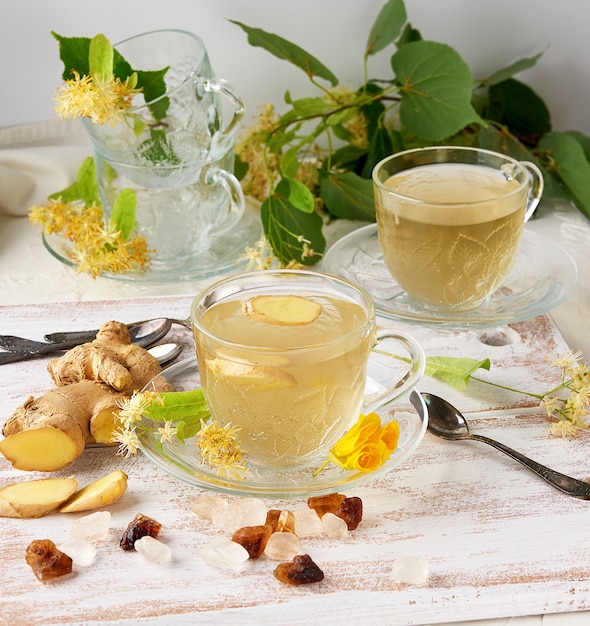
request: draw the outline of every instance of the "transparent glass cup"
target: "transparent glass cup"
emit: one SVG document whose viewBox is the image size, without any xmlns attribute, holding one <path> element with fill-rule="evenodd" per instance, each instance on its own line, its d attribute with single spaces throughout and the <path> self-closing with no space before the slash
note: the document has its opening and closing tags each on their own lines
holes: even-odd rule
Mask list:
<svg viewBox="0 0 590 626">
<path fill-rule="evenodd" d="M 416 339 L 401 331 L 376 328 L 374 304 L 364 290 L 344 280 L 319 273 L 295 270 L 269 270 L 244 274 L 222 280 L 200 293 L 193 301 L 191 315 L 202 387 L 216 422 L 222 426 L 229 423 L 240 428 L 239 438 L 252 463 L 267 467 L 293 467 L 323 458 L 336 441 L 358 420 L 360 414 L 382 409 L 412 388 L 423 374 L 425 365 L 424 352 Z M 256 298 L 269 296 L 302 297 L 319 305 L 319 315 L 312 321 L 299 319 L 299 323 L 276 323 L 250 316 L 249 311 L 256 310 Z M 391 342 L 406 355 L 405 359 L 390 358 L 391 369 L 377 387 L 367 385 L 367 366 L 375 354 L 372 349 L 381 341 Z"/>
<path fill-rule="evenodd" d="M 118 194 L 125 189 L 132 189 L 137 197 L 136 232 L 147 239 L 148 248 L 153 249 L 152 271 L 168 272 L 181 268 L 216 244 L 215 237 L 237 227 L 244 213 L 245 203 L 240 184 L 233 174 L 235 138 L 245 110 L 242 100 L 228 82 L 214 77 L 204 43 L 196 34 L 180 30 L 158 30 L 137 35 L 114 45 L 116 63 L 119 54 L 137 72 L 160 72 L 164 69 L 165 94 L 152 98 L 143 91 L 134 97 L 133 105 L 117 124 L 94 124 L 86 118 L 84 125 L 93 147 L 99 195 L 107 218 L 111 216 Z M 224 112 L 230 121 L 224 126 Z"/>
<path fill-rule="evenodd" d="M 533 163 L 517 161 L 505 155 L 481 149 L 457 147 L 430 147 L 400 152 L 382 160 L 373 170 L 373 180 L 379 241 L 387 267 L 395 280 L 418 305 L 434 311 L 462 311 L 477 308 L 499 287 L 510 271 L 516 258 L 525 222 L 531 217 L 542 195 L 543 179 L 541 172 Z"/>
</svg>

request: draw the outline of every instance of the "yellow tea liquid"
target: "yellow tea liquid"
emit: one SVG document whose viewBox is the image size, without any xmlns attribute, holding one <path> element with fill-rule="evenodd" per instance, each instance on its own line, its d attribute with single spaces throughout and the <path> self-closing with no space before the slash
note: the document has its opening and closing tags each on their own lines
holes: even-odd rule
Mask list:
<svg viewBox="0 0 590 626">
<path fill-rule="evenodd" d="M 374 328 L 361 305 L 337 297 L 308 294 L 304 296 L 321 304 L 321 312 L 313 322 L 300 325 L 277 325 L 249 318 L 243 310 L 244 299 L 224 300 L 208 309 L 200 320 L 201 326 L 216 336 L 241 346 L 225 344 L 194 330 L 202 384 L 215 419 L 220 424 L 232 423 L 242 429 L 239 436 L 243 448 L 254 461 L 267 465 L 290 466 L 304 463 L 320 451 L 324 454 L 358 418 L 364 395 L 367 359 L 373 343 Z"/>
<path fill-rule="evenodd" d="M 476 307 L 498 288 L 509 272 L 516 256 L 523 228 L 527 193 L 515 179 L 509 179 L 500 171 L 487 166 L 456 163 L 442 163 L 417 167 L 394 175 L 384 184 L 399 195 L 377 192 L 376 207 L 379 239 L 386 265 L 400 286 L 418 302 L 432 308 L 464 310 Z"/>
</svg>

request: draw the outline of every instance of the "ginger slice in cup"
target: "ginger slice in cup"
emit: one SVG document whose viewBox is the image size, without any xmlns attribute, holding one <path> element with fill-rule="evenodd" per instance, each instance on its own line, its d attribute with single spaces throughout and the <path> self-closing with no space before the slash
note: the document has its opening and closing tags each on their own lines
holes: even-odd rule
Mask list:
<svg viewBox="0 0 590 626">
<path fill-rule="evenodd" d="M 250 299 L 243 304 L 243 311 L 248 318 L 270 324 L 286 326 L 301 326 L 309 324 L 316 320 L 320 315 L 322 308 L 320 304 L 306 297 L 294 295 L 261 295 Z"/>
<path fill-rule="evenodd" d="M 207 367 L 211 375 L 228 379 L 231 383 L 250 387 L 255 390 L 288 388 L 296 385 L 297 381 L 290 373 L 280 369 L 258 365 L 251 365 L 219 358 L 207 360 Z"/>
</svg>

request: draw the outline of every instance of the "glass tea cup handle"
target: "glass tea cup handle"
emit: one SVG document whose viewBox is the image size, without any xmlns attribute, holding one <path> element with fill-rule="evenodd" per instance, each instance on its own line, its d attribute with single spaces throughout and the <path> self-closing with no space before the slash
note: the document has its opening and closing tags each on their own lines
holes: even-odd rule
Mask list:
<svg viewBox="0 0 590 626">
<path fill-rule="evenodd" d="M 232 147 L 241 122 L 245 112 L 245 106 L 243 100 L 229 83 L 223 79 L 212 79 L 200 77 L 196 81 L 197 93 L 201 95 L 205 93 L 219 94 L 228 100 L 234 110 L 232 118 L 226 127 L 213 135 L 210 150 L 209 160 L 214 161 L 221 156 L 226 154 Z"/>
<path fill-rule="evenodd" d="M 534 163 L 527 161 L 519 162 L 528 172 L 530 184 L 529 189 L 529 193 L 527 201 L 527 206 L 524 219 L 525 223 L 532 217 L 541 199 L 544 187 L 544 180 L 542 172 Z"/>
<path fill-rule="evenodd" d="M 393 400 L 401 396 L 408 391 L 411 390 L 424 374 L 426 363 L 426 357 L 422 346 L 410 335 L 402 331 L 396 331 L 384 329 L 377 332 L 376 337 L 377 343 L 384 339 L 394 339 L 404 347 L 411 362 L 406 374 L 392 386 L 377 394 L 365 399 L 362 409 L 366 413 L 376 411 Z"/>
<path fill-rule="evenodd" d="M 237 178 L 230 172 L 214 166 L 206 167 L 204 174 L 204 179 L 207 185 L 219 184 L 225 191 L 228 195 L 230 200 L 230 205 L 228 213 L 220 214 L 215 225 L 215 234 L 221 234 L 229 230 L 235 226 L 243 216 L 245 209 L 245 200 L 242 188 Z"/>
</svg>

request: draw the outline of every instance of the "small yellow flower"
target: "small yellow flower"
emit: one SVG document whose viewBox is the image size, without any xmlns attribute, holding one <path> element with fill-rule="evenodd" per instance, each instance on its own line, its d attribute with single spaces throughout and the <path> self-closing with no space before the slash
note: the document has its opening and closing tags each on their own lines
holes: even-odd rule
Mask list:
<svg viewBox="0 0 590 626">
<path fill-rule="evenodd" d="M 66 203 L 58 201 L 51 201 L 45 206 L 34 206 L 30 209 L 29 222 L 40 225 L 46 234 L 60 234 L 73 243 L 68 253 L 79 273 L 87 272 L 94 278 L 104 272 L 116 274 L 132 270 L 144 270 L 150 266 L 150 255 L 153 251 L 148 248 L 146 239 L 139 235 L 123 241 L 120 233 L 108 224 L 105 224 L 102 208 L 94 206 L 88 207 L 75 203 Z"/>
<path fill-rule="evenodd" d="M 65 82 L 58 91 L 55 98 L 55 112 L 60 119 L 84 117 L 91 120 L 92 124 L 108 124 L 113 126 L 123 119 L 123 112 L 131 108 L 134 96 L 140 91 L 129 87 L 127 81 L 123 82 L 113 76 L 102 77 L 80 76 L 78 72 L 73 71 L 73 78 Z"/>
<path fill-rule="evenodd" d="M 140 447 L 140 442 L 137 434 L 134 428 L 123 428 L 113 432 L 112 443 L 119 443 L 118 454 L 127 458 L 137 453 Z"/>
<path fill-rule="evenodd" d="M 362 472 L 370 472 L 375 470 L 388 460 L 391 454 L 397 447 L 399 436 L 399 424 L 393 420 L 382 427 L 380 417 L 375 413 L 360 416 L 356 424 L 342 437 L 335 444 L 328 454 L 328 461 L 347 470 L 356 470 Z"/>
<path fill-rule="evenodd" d="M 228 423 L 223 427 L 219 427 L 214 421 L 207 425 L 202 421 L 202 426 L 197 436 L 197 446 L 201 449 L 202 461 L 212 468 L 216 468 L 218 476 L 228 475 L 235 479 L 244 479 L 244 475 L 247 469 L 237 435 L 240 429 Z"/>
</svg>

